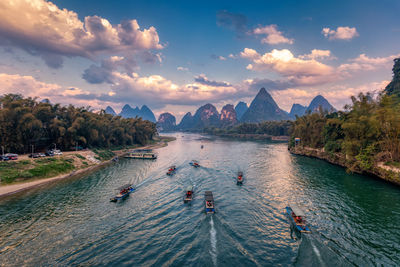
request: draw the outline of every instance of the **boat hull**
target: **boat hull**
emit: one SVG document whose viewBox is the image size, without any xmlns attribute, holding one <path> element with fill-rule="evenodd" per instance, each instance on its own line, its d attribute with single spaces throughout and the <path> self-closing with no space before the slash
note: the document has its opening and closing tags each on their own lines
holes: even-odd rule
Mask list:
<svg viewBox="0 0 400 267">
<path fill-rule="evenodd" d="M 111 202 L 116 202 L 126 199 L 130 194 L 131 193 L 136 189 L 133 188 L 131 189 L 126 193 L 120 196 L 118 196 L 118 195 L 110 199 Z"/>
<path fill-rule="evenodd" d="M 303 225 L 297 224 L 292 216 L 292 209 L 290 207 L 286 207 L 286 211 L 288 218 L 290 222 L 294 227 L 296 230 L 302 233 L 311 233 L 311 231 L 307 225 Z"/>
</svg>

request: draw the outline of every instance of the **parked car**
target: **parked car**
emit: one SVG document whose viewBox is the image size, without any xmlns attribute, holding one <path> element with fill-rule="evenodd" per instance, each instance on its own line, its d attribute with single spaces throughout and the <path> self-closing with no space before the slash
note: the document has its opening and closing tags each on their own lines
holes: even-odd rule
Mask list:
<svg viewBox="0 0 400 267">
<path fill-rule="evenodd" d="M 39 158 L 40 156 L 40 154 L 38 153 L 33 153 L 28 156 L 31 158 Z"/>
<path fill-rule="evenodd" d="M 54 156 L 54 153 L 51 151 L 46 151 L 45 155 L 48 156 Z"/>
<path fill-rule="evenodd" d="M 7 156 L 3 155 L 5 156 L 0 156 L 0 161 L 9 161 L 10 160 Z"/>
<path fill-rule="evenodd" d="M 38 153 L 40 157 L 46 157 L 46 154 L 44 153 Z"/>
<path fill-rule="evenodd" d="M 18 158 L 18 154 L 8 153 L 4 155 L 9 158 L 11 160 L 17 160 Z"/>
<path fill-rule="evenodd" d="M 52 154 L 57 155 L 62 155 L 63 154 L 60 150 L 56 149 L 58 150 L 55 149 L 51 151 L 54 153 Z"/>
</svg>

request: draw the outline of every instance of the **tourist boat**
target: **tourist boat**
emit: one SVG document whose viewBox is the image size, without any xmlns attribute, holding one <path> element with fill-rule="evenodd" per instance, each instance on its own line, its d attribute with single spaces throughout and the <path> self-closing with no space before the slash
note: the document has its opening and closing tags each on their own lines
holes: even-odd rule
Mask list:
<svg viewBox="0 0 400 267">
<path fill-rule="evenodd" d="M 238 173 L 237 180 L 237 185 L 242 185 L 243 183 L 243 172 L 239 171 Z"/>
<path fill-rule="evenodd" d="M 131 184 L 127 184 L 118 188 L 119 193 L 114 197 L 113 197 L 109 200 L 112 202 L 117 202 L 118 200 L 122 200 L 126 198 L 135 190 L 134 186 L 130 185 Z"/>
<path fill-rule="evenodd" d="M 172 176 L 174 173 L 175 175 L 176 167 L 175 165 L 172 166 L 170 166 L 167 173 L 166 174 L 170 176 Z"/>
<path fill-rule="evenodd" d="M 191 202 L 193 198 L 193 186 L 188 186 L 185 192 L 184 201 L 186 203 Z"/>
<path fill-rule="evenodd" d="M 129 152 L 124 156 L 125 158 L 142 159 L 157 159 L 157 155 L 155 153 L 151 152 L 153 150 L 147 149 L 143 149 L 139 150 L 134 150 Z"/>
<path fill-rule="evenodd" d="M 215 213 L 214 201 L 212 191 L 205 191 L 205 210 L 206 214 L 213 213 Z"/>
<path fill-rule="evenodd" d="M 300 232 L 303 233 L 310 233 L 311 231 L 307 225 L 306 226 L 306 222 L 304 218 L 305 216 L 302 210 L 296 205 L 292 204 L 291 206 L 287 206 L 286 209 L 287 214 L 289 218 L 289 219 L 295 228 L 296 229 Z"/>
<path fill-rule="evenodd" d="M 192 160 L 189 164 L 194 167 L 196 168 L 200 167 L 200 163 L 199 165 L 198 161 L 194 160 Z"/>
</svg>

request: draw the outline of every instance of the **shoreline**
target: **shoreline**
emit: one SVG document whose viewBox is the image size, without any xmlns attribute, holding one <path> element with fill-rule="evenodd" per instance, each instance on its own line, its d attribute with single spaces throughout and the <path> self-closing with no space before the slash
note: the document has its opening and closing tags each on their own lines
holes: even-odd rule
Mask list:
<svg viewBox="0 0 400 267">
<path fill-rule="evenodd" d="M 113 159 L 103 161 L 95 165 L 89 166 L 86 168 L 72 171 L 68 173 L 58 175 L 54 177 L 38 179 L 31 179 L 27 181 L 13 183 L 6 185 L 0 186 L 0 200 L 21 193 L 37 188 L 57 182 L 63 180 L 75 178 L 79 176 L 87 175 L 95 171 L 112 163 Z M 133 149 L 156 149 L 164 147 L 168 145 L 168 142 L 173 141 L 169 138 L 166 142 L 162 137 L 157 143 L 143 146 L 135 148 Z M 116 157 L 120 157 L 124 155 L 127 149 L 113 151 Z"/>
<path fill-rule="evenodd" d="M 327 153 L 321 149 L 317 149 L 306 147 L 302 147 L 298 146 L 289 148 L 289 152 L 293 154 L 323 160 L 331 164 L 339 166 L 347 170 L 351 165 L 351 161 L 347 160 L 345 155 L 338 153 Z M 393 184 L 400 187 L 400 169 L 395 167 L 387 166 L 382 162 L 376 162 L 370 170 L 366 170 L 356 169 L 353 172 L 358 174 L 370 176 L 377 179 Z"/>
</svg>

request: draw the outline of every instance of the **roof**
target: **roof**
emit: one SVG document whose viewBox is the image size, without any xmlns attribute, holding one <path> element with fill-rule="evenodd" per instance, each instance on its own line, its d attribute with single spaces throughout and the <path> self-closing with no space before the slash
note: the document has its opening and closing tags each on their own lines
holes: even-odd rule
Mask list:
<svg viewBox="0 0 400 267">
<path fill-rule="evenodd" d="M 118 188 L 118 190 L 126 189 L 127 188 L 133 186 L 130 184 L 126 184 Z"/>
<path fill-rule="evenodd" d="M 290 206 L 292 210 L 295 214 L 296 216 L 300 216 L 301 217 L 305 216 L 304 212 L 295 204 L 291 204 Z"/>
<path fill-rule="evenodd" d="M 211 191 L 205 191 L 205 200 L 208 201 L 215 201 L 213 199 L 213 195 Z"/>
<path fill-rule="evenodd" d="M 129 152 L 137 153 L 148 152 L 152 152 L 152 149 L 134 149 L 136 150 L 132 150 Z"/>
</svg>

